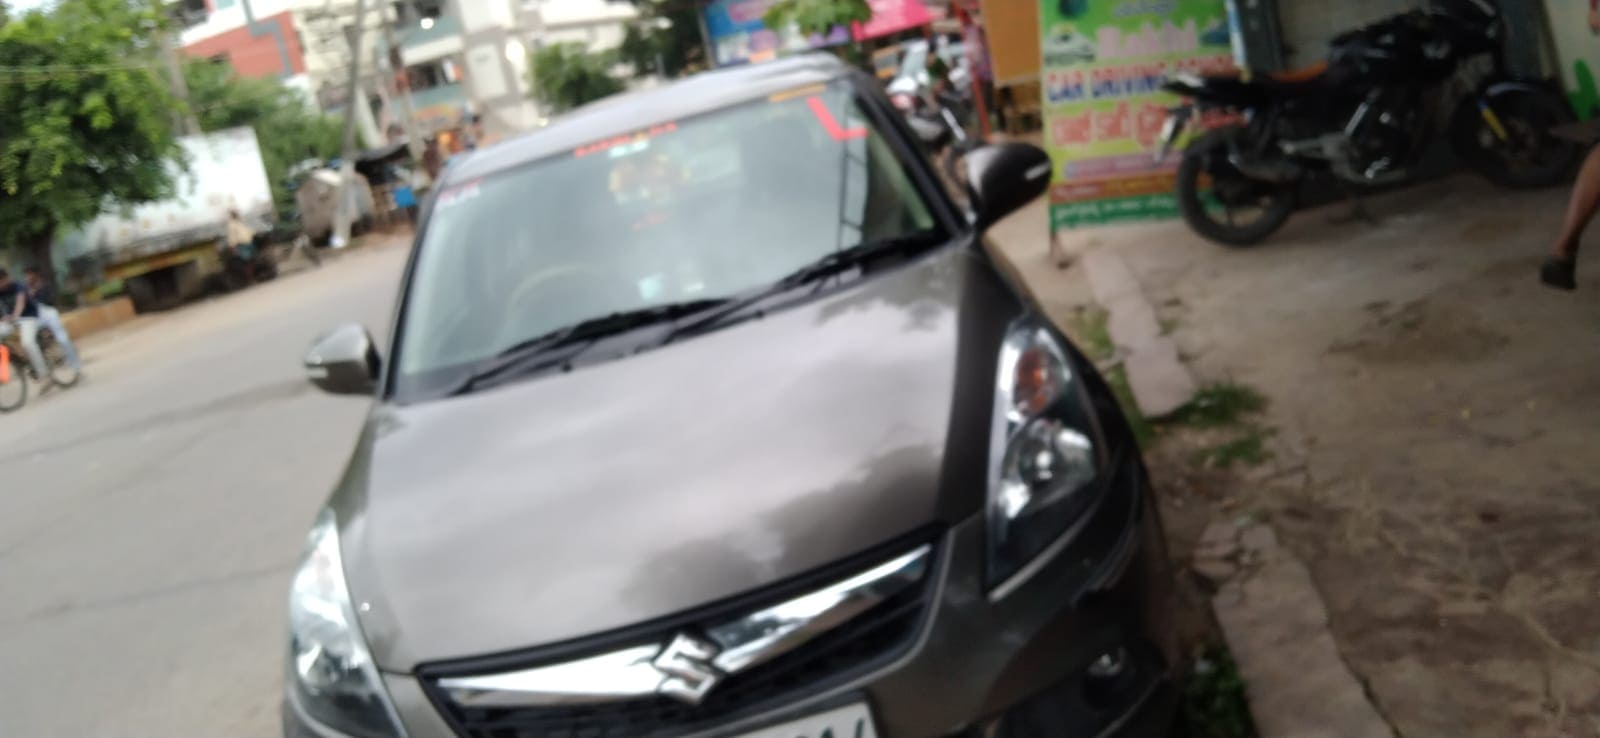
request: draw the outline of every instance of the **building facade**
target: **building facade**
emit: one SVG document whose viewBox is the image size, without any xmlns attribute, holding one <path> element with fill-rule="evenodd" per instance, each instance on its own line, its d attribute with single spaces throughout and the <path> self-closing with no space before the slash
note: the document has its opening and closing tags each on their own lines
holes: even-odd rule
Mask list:
<svg viewBox="0 0 1600 738">
<path fill-rule="evenodd" d="M 403 117 L 397 95 L 408 94 L 423 132 L 453 127 L 477 113 L 491 133 L 507 133 L 534 127 L 544 119 L 531 97 L 527 53 L 547 43 L 581 42 L 595 52 L 617 48 L 637 14 L 629 2 L 605 0 L 368 0 L 361 46 L 365 110 L 357 110 L 369 146 L 392 138 Z M 324 110 L 335 112 L 347 106 L 349 66 L 352 55 L 345 29 L 355 24 L 356 0 L 184 0 L 189 22 L 181 38 L 186 55 L 228 63 L 242 76 L 280 78 L 285 84 L 305 91 Z M 391 35 L 400 53 L 390 53 L 387 39 Z"/>
</svg>

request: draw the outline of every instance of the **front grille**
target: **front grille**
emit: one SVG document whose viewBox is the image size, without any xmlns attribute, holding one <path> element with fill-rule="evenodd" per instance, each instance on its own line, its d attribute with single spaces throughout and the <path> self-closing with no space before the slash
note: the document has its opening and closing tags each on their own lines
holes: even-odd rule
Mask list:
<svg viewBox="0 0 1600 738">
<path fill-rule="evenodd" d="M 722 681 L 698 706 L 661 696 L 590 705 L 495 708 L 463 707 L 454 703 L 424 668 L 421 680 L 427 693 L 458 734 L 466 738 L 635 738 L 678 735 L 703 730 L 813 695 L 887 664 L 909 649 L 917 633 L 929 589 L 935 577 L 930 573 L 920 585 L 907 589 L 786 654 Z"/>
</svg>

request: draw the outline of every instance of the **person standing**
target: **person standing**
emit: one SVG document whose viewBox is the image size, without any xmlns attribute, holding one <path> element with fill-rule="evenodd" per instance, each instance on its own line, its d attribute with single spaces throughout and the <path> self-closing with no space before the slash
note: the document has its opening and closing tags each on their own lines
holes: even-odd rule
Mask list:
<svg viewBox="0 0 1600 738">
<path fill-rule="evenodd" d="M 464 138 L 464 149 L 471 151 L 487 144 L 483 122 L 480 114 L 472 114 Z"/>
<path fill-rule="evenodd" d="M 36 375 L 46 388 L 50 387 L 49 380 L 51 376 L 37 340 L 40 323 L 36 304 L 31 298 L 27 289 L 13 279 L 7 270 L 0 268 L 0 306 L 6 321 L 4 326 L 0 328 L 0 339 L 14 330 L 19 330 L 22 346 Z"/>
<path fill-rule="evenodd" d="M 35 303 L 41 325 L 50 330 L 57 344 L 61 346 L 69 366 L 75 370 L 81 370 L 80 360 L 75 348 L 61 319 L 60 313 L 56 306 L 58 304 L 56 288 L 45 278 L 41 269 L 36 266 L 27 266 L 24 271 L 24 279 L 30 297 Z"/>
<path fill-rule="evenodd" d="M 1600 207 L 1600 147 L 1596 147 L 1587 156 L 1580 169 L 1575 182 L 1561 232 L 1556 239 L 1552 255 L 1541 265 L 1540 278 L 1542 283 L 1553 288 L 1570 291 L 1576 289 L 1575 266 L 1582 234 Z M 1590 0 L 1589 26 L 1593 34 L 1600 35 L 1600 0 Z"/>
<path fill-rule="evenodd" d="M 440 149 L 439 141 L 437 136 L 429 136 L 426 141 L 421 163 L 423 168 L 429 179 L 430 183 L 436 181 L 443 166 L 443 156 Z"/>
</svg>

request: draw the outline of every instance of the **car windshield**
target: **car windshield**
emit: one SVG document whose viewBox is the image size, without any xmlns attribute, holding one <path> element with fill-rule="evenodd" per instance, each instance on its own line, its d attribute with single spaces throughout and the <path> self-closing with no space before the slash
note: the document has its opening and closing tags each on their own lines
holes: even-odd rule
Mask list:
<svg viewBox="0 0 1600 738">
<path fill-rule="evenodd" d="M 479 364 L 527 341 L 597 317 L 733 296 L 771 284 L 837 250 L 935 229 L 932 212 L 890 144 L 863 113 L 849 85 L 841 82 L 792 91 L 685 120 L 661 122 L 478 180 L 453 183 L 437 195 L 418 252 L 396 344 L 396 394 L 415 397 L 439 394 Z"/>
</svg>

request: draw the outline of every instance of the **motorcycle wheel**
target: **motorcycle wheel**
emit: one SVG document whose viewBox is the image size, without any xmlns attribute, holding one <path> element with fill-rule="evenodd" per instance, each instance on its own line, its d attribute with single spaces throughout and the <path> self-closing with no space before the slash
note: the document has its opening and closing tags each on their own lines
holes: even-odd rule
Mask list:
<svg viewBox="0 0 1600 738">
<path fill-rule="evenodd" d="M 65 350 L 60 343 L 55 340 L 52 333 L 47 330 L 42 330 L 39 334 L 40 347 L 50 371 L 50 380 L 58 387 L 67 388 L 76 384 L 81 376 L 80 370 L 71 366 L 68 362 Z"/>
<path fill-rule="evenodd" d="M 29 390 L 27 373 L 28 369 L 25 363 L 13 360 L 7 380 L 0 383 L 0 413 L 10 413 L 22 407 L 27 402 Z"/>
<path fill-rule="evenodd" d="M 1506 130 L 1509 140 L 1502 142 L 1481 115 L 1474 98 L 1465 99 L 1453 116 L 1451 136 L 1456 153 L 1469 167 L 1498 186 L 1513 189 L 1541 188 L 1563 183 L 1584 150 L 1580 144 L 1555 136 L 1551 130 L 1575 119 L 1566 101 L 1551 92 L 1527 90 L 1515 90 L 1498 94 L 1493 99 L 1493 109 Z"/>
<path fill-rule="evenodd" d="M 1223 127 L 1208 132 L 1191 143 L 1185 151 L 1177 173 L 1177 199 L 1184 221 L 1199 235 L 1224 246 L 1245 247 L 1258 244 L 1283 226 L 1295 208 L 1296 185 L 1292 183 L 1270 183 L 1250 179 L 1228 161 L 1228 143 L 1245 131 L 1238 127 Z M 1254 212 L 1256 217 L 1246 222 L 1236 217 L 1242 211 Z"/>
</svg>

